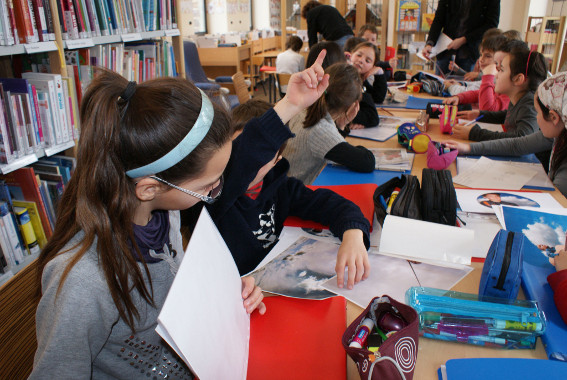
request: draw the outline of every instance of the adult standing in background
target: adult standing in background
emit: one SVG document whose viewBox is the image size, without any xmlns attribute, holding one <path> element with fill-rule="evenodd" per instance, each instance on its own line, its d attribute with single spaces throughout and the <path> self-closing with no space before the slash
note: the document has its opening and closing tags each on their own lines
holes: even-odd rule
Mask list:
<svg viewBox="0 0 567 380">
<path fill-rule="evenodd" d="M 321 34 L 325 40 L 336 42 L 342 49 L 346 40 L 354 35 L 352 30 L 343 17 L 336 8 L 328 5 L 324 5 L 316 1 L 309 1 L 302 7 L 302 17 L 306 19 L 308 32 L 309 44 L 310 48 L 318 42 L 317 33 Z"/>
<path fill-rule="evenodd" d="M 467 71 L 471 71 L 479 56 L 479 45 L 485 32 L 489 29 L 497 27 L 499 23 L 500 9 L 500 0 L 440 0 L 430 30 L 425 47 L 422 52 L 424 56 L 428 57 L 441 34 L 444 33 L 453 40 L 449 45 L 447 50 L 437 55 L 437 71 L 448 72 L 448 66 L 454 54 L 457 65 Z"/>
</svg>

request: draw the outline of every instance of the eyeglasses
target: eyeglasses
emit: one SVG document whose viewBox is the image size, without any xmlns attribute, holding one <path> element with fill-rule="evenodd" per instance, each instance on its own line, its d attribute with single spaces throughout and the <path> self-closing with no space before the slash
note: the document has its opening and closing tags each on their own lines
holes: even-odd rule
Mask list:
<svg viewBox="0 0 567 380">
<path fill-rule="evenodd" d="M 182 188 L 160 178 L 155 176 L 148 177 L 156 180 L 165 184 L 175 189 L 195 197 L 208 204 L 214 203 L 219 197 L 222 191 L 224 183 L 224 179 L 222 175 L 221 175 L 219 184 L 209 192 L 206 196 L 186 189 Z"/>
</svg>

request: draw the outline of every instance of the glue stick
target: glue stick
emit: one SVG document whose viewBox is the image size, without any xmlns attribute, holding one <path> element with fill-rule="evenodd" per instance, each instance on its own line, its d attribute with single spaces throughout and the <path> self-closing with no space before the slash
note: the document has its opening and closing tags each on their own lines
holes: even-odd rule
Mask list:
<svg viewBox="0 0 567 380">
<path fill-rule="evenodd" d="M 367 339 L 370 332 L 374 326 L 374 321 L 370 318 L 365 318 L 360 326 L 357 331 L 354 337 L 348 347 L 362 348 L 365 344 Z"/>
</svg>

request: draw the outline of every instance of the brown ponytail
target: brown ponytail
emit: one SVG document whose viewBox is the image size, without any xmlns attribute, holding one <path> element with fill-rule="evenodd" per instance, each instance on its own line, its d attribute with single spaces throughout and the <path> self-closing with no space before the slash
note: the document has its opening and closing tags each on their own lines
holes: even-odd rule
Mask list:
<svg viewBox="0 0 567 380">
<path fill-rule="evenodd" d="M 329 81 L 329 85 L 324 95 L 319 98 L 316 102 L 307 109 L 307 114 L 303 124 L 304 129 L 310 127 L 318 123 L 328 113 L 345 113 L 351 105 L 360 99 L 361 95 L 362 83 L 359 73 L 354 67 L 346 63 L 337 63 L 328 67 L 324 72 L 330 75 Z"/>
</svg>

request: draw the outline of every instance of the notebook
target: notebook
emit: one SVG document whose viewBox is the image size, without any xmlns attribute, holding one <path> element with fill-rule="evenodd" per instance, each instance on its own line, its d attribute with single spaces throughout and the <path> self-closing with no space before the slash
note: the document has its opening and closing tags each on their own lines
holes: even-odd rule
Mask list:
<svg viewBox="0 0 567 380">
<path fill-rule="evenodd" d="M 345 185 L 340 185 L 318 186 L 311 185 L 307 187 L 313 190 L 320 188 L 324 188 L 329 189 L 358 205 L 363 214 L 370 223 L 371 228 L 372 230 L 372 225 L 374 210 L 373 195 L 377 185 L 373 183 L 365 183 L 367 184 Z M 320 229 L 325 229 L 329 226 L 324 226 L 319 223 L 313 221 L 303 220 L 297 217 L 291 216 L 285 220 L 284 224 L 285 226 L 296 227 Z"/>
<path fill-rule="evenodd" d="M 405 108 L 412 109 L 424 110 L 427 108 L 427 104 L 429 103 L 438 104 L 442 104 L 443 99 L 437 98 L 423 98 L 419 97 L 409 96 L 407 103 Z"/>
<path fill-rule="evenodd" d="M 395 177 L 400 178 L 402 173 L 410 174 L 411 170 L 403 172 L 376 170 L 370 173 L 361 173 L 352 171 L 344 167 L 328 164 L 322 171 L 313 183 L 313 185 L 322 186 L 334 185 L 357 184 L 372 183 L 380 185 Z"/>
<path fill-rule="evenodd" d="M 308 379 L 344 380 L 346 376 L 346 355 L 341 342 L 342 335 L 346 328 L 346 300 L 341 297 L 334 297 L 324 300 L 311 300 L 297 299 L 279 296 L 263 298 L 268 310 L 264 316 L 255 313 L 251 314 L 250 343 L 247 380 L 262 380 L 267 378 L 271 380 Z"/>
<path fill-rule="evenodd" d="M 549 379 L 560 379 L 565 378 L 567 371 L 567 363 L 548 360 L 538 359 L 498 358 L 467 358 L 465 359 L 449 359 L 438 371 L 439 380 L 491 380 L 512 379 L 516 380 Z"/>
</svg>

